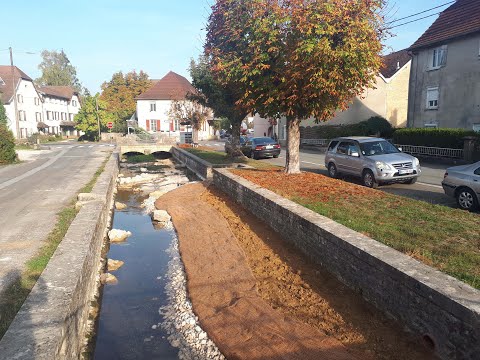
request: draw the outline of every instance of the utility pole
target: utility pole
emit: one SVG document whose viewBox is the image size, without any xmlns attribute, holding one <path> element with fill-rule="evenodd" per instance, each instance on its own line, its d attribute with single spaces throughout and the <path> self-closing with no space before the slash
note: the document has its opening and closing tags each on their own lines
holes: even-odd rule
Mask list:
<svg viewBox="0 0 480 360">
<path fill-rule="evenodd" d="M 10 57 L 11 68 L 12 78 L 13 101 L 14 103 L 14 115 L 16 130 L 16 138 L 20 140 L 20 127 L 18 115 L 18 108 L 17 103 L 16 88 L 15 75 L 15 71 L 13 61 L 13 56 L 12 47 L 9 47 Z"/>
<path fill-rule="evenodd" d="M 102 140 L 101 139 L 101 134 L 100 123 L 98 111 L 98 101 L 97 96 L 95 97 L 96 109 L 97 124 L 98 128 L 98 141 Z"/>
</svg>

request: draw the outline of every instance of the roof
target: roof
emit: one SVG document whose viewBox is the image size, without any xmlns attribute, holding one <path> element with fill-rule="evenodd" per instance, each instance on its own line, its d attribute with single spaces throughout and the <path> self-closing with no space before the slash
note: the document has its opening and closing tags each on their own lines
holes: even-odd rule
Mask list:
<svg viewBox="0 0 480 360">
<path fill-rule="evenodd" d="M 411 56 L 409 55 L 407 49 L 401 50 L 390 54 L 383 57 L 383 64 L 380 70 L 380 72 L 384 78 L 391 78 L 399 70 L 406 64 L 411 60 Z"/>
<path fill-rule="evenodd" d="M 186 98 L 187 93 L 194 93 L 197 91 L 195 89 L 186 78 L 171 71 L 161 79 L 155 82 L 148 90 L 141 94 L 135 99 L 140 100 L 182 100 Z"/>
<path fill-rule="evenodd" d="M 41 86 L 38 90 L 48 96 L 51 96 L 65 99 L 70 100 L 72 99 L 73 95 L 78 95 L 77 91 L 72 87 L 70 86 Z"/>
<path fill-rule="evenodd" d="M 409 49 L 413 50 L 433 46 L 449 40 L 475 33 L 480 32 L 480 1 L 476 0 L 457 0 L 455 3 L 442 12 L 438 18 L 425 32 Z"/>
<path fill-rule="evenodd" d="M 5 65 L 0 65 L 0 76 L 5 84 L 3 85 L 0 84 L 0 93 L 1 99 L 3 103 L 8 103 L 10 102 L 14 92 L 13 87 L 17 88 L 20 78 L 28 81 L 33 81 L 32 79 L 16 66 L 13 67 L 14 71 L 12 78 L 12 67 Z"/>
</svg>

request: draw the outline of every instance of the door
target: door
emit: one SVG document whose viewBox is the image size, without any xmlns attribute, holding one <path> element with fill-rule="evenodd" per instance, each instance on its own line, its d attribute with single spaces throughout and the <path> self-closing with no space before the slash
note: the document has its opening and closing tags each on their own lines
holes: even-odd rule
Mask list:
<svg viewBox="0 0 480 360">
<path fill-rule="evenodd" d="M 349 143 L 347 148 L 346 161 L 345 159 L 346 172 L 357 176 L 361 176 L 363 168 L 362 164 L 362 160 L 360 156 L 360 149 L 357 143 Z"/>
<path fill-rule="evenodd" d="M 336 161 L 337 170 L 341 172 L 348 172 L 347 157 L 347 152 L 350 143 L 346 141 L 342 141 L 337 147 L 336 153 L 334 157 Z"/>
</svg>

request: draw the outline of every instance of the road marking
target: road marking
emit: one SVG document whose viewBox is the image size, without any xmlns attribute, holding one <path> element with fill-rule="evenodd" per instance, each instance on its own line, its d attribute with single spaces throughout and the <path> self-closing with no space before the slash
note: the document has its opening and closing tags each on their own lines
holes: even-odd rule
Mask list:
<svg viewBox="0 0 480 360">
<path fill-rule="evenodd" d="M 319 166 L 324 168 L 326 167 L 322 164 L 314 163 L 306 161 L 300 161 L 303 163 L 313 165 Z"/>
<path fill-rule="evenodd" d="M 91 148 L 94 147 L 92 146 L 94 145 L 91 145 L 87 147 Z"/>
<path fill-rule="evenodd" d="M 1 190 L 9 186 L 42 170 L 53 164 L 55 162 L 66 153 L 69 149 L 67 148 L 60 152 L 54 157 L 44 164 L 25 173 L 19 176 L 4 182 L 0 184 L 0 190 Z"/>
<path fill-rule="evenodd" d="M 418 186 L 419 185 L 427 186 L 435 188 L 443 189 L 443 187 L 439 185 L 429 184 L 427 183 L 417 182 Z"/>
<path fill-rule="evenodd" d="M 79 146 L 77 147 L 79 148 L 83 148 L 85 146 L 81 145 Z"/>
<path fill-rule="evenodd" d="M 60 146 L 55 147 L 58 149 L 63 148 Z"/>
</svg>

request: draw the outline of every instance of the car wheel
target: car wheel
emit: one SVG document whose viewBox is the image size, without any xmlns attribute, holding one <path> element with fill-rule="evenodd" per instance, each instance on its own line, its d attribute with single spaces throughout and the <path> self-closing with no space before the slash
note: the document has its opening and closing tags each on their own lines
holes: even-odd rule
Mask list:
<svg viewBox="0 0 480 360">
<path fill-rule="evenodd" d="M 253 159 L 258 160 L 259 158 L 259 154 L 254 152 L 253 155 Z"/>
<path fill-rule="evenodd" d="M 368 170 L 364 170 L 362 178 L 364 186 L 371 188 L 377 188 L 378 186 L 377 180 L 376 182 L 373 172 L 371 170 L 367 169 Z"/>
<path fill-rule="evenodd" d="M 417 178 L 415 177 L 416 178 L 412 178 L 410 179 L 405 181 L 404 183 L 407 184 L 415 184 L 417 182 Z"/>
<path fill-rule="evenodd" d="M 477 201 L 475 195 L 473 191 L 467 188 L 461 188 L 457 193 L 457 203 L 461 209 L 467 210 L 471 210 L 475 209 L 477 205 Z"/>
<path fill-rule="evenodd" d="M 278 158 L 280 156 L 278 155 L 273 155 L 273 158 Z"/>
<path fill-rule="evenodd" d="M 338 174 L 337 169 L 334 163 L 329 163 L 328 168 L 328 173 L 331 178 L 337 178 Z"/>
</svg>

